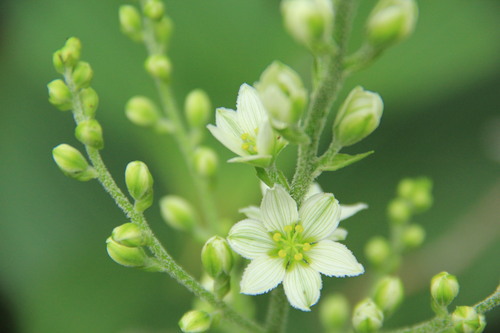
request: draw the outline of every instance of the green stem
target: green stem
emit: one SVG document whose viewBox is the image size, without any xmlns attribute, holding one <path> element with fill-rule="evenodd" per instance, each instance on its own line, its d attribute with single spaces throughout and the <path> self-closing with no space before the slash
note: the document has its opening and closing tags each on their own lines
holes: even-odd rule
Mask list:
<svg viewBox="0 0 500 333">
<path fill-rule="evenodd" d="M 266 322 L 266 332 L 271 333 L 280 333 L 285 331 L 285 330 L 289 308 L 287 299 L 281 286 L 274 290 L 271 294 L 271 298 L 269 307 L 269 311 L 267 315 Z"/>
</svg>

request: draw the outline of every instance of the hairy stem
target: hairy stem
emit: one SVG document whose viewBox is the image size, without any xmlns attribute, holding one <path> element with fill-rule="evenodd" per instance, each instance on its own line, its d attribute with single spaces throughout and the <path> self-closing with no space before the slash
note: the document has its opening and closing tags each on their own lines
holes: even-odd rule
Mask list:
<svg viewBox="0 0 500 333">
<path fill-rule="evenodd" d="M 271 294 L 271 298 L 266 320 L 266 332 L 271 333 L 280 333 L 285 331 L 289 307 L 283 288 L 280 286 L 274 290 Z"/>
</svg>

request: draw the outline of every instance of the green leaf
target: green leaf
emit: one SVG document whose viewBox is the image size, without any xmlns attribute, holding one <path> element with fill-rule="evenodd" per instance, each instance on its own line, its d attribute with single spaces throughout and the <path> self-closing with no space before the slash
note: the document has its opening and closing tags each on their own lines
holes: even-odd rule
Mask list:
<svg viewBox="0 0 500 333">
<path fill-rule="evenodd" d="M 319 165 L 318 169 L 322 171 L 335 171 L 345 167 L 349 165 L 359 161 L 375 152 L 373 151 L 363 153 L 354 155 L 344 154 L 336 154 L 332 159 L 324 161 Z"/>
<path fill-rule="evenodd" d="M 274 186 L 274 183 L 269 176 L 267 172 L 264 168 L 259 167 L 255 167 L 256 173 L 259 179 L 271 188 Z"/>
</svg>

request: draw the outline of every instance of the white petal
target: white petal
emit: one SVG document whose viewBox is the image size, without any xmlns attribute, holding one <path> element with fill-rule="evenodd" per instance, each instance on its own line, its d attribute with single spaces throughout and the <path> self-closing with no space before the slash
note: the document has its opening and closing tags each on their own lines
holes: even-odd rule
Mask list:
<svg viewBox="0 0 500 333">
<path fill-rule="evenodd" d="M 263 154 L 272 155 L 275 153 L 275 147 L 276 141 L 274 132 L 269 122 L 266 120 L 259 125 L 259 131 L 257 137 L 257 150 L 259 154 Z"/>
<path fill-rule="evenodd" d="M 244 214 L 249 218 L 254 220 L 261 221 L 262 219 L 262 215 L 259 207 L 255 206 L 249 206 L 239 210 L 239 212 Z"/>
<path fill-rule="evenodd" d="M 233 163 L 243 163 L 248 164 L 259 167 L 265 168 L 269 166 L 273 157 L 270 155 L 264 155 L 256 154 L 258 155 L 253 155 L 237 157 L 232 158 L 228 160 L 228 162 Z"/>
<path fill-rule="evenodd" d="M 235 224 L 230 230 L 227 238 L 229 243 L 233 250 L 248 259 L 253 259 L 268 253 L 274 246 L 274 242 L 262 223 L 254 220 L 246 219 Z"/>
<path fill-rule="evenodd" d="M 331 193 L 318 193 L 307 199 L 301 206 L 299 213 L 304 229 L 303 237 L 306 239 L 320 240 L 329 236 L 335 229 L 338 226 L 340 214 L 340 208 L 338 202 Z"/>
<path fill-rule="evenodd" d="M 238 155 L 248 155 L 248 152 L 247 152 L 241 148 L 242 142 L 232 135 L 225 132 L 219 128 L 212 125 L 207 126 L 208 129 L 216 139 L 233 152 Z"/>
<path fill-rule="evenodd" d="M 298 264 L 296 264 L 291 270 L 286 272 L 283 284 L 285 293 L 289 301 L 292 306 L 303 311 L 310 311 L 310 306 L 314 305 L 318 300 L 320 296 L 320 292 L 322 285 L 320 274 L 309 266 Z"/>
<path fill-rule="evenodd" d="M 266 255 L 257 258 L 250 263 L 245 270 L 240 285 L 241 293 L 252 295 L 261 294 L 266 292 L 276 287 L 280 283 L 282 282 L 285 275 L 285 269 L 283 259 L 279 258 L 271 258 Z"/>
<path fill-rule="evenodd" d="M 238 95 L 237 102 L 237 107 L 238 123 L 243 131 L 251 135 L 255 135 L 257 133 L 255 131 L 263 120 L 268 116 L 263 105 L 260 99 L 256 90 L 252 87 L 247 84 L 243 84 L 240 88 Z"/>
<path fill-rule="evenodd" d="M 225 132 L 239 139 L 243 133 L 239 124 L 238 123 L 238 119 L 237 114 L 234 110 L 223 108 L 218 108 L 216 111 L 216 126 Z"/>
<path fill-rule="evenodd" d="M 334 241 L 341 241 L 345 240 L 348 234 L 348 232 L 346 229 L 339 227 L 336 229 L 335 229 L 333 233 L 326 238 L 326 239 Z"/>
<path fill-rule="evenodd" d="M 358 262 L 350 250 L 342 244 L 328 240 L 323 240 L 314 245 L 307 253 L 310 259 L 310 267 L 325 275 L 330 276 L 342 277 L 347 276 L 354 276 L 362 274 L 364 270 L 363 266 Z"/>
<path fill-rule="evenodd" d="M 275 231 L 277 230 L 282 231 L 284 227 L 298 221 L 298 215 L 296 202 L 292 198 L 281 185 L 276 185 L 271 189 L 267 190 L 262 200 L 261 209 L 263 220 L 262 220 L 265 226 L 268 231 Z"/>
<path fill-rule="evenodd" d="M 346 205 L 341 205 L 341 210 L 340 221 L 344 220 L 354 215 L 360 211 L 368 208 L 368 205 L 364 203 L 356 203 L 358 204 Z"/>
</svg>

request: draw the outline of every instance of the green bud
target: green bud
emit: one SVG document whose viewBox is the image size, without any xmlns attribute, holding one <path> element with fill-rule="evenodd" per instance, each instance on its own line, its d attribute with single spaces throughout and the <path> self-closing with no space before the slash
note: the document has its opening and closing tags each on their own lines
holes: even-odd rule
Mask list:
<svg viewBox="0 0 500 333">
<path fill-rule="evenodd" d="M 384 48 L 401 41 L 410 35 L 413 31 L 416 24 L 418 13 L 418 9 L 415 0 L 381 0 L 375 7 L 368 18 L 367 27 L 367 36 L 368 40 L 374 47 L 379 49 Z"/>
<path fill-rule="evenodd" d="M 213 176 L 217 170 L 218 160 L 217 156 L 214 150 L 210 148 L 206 147 L 197 147 L 194 153 L 194 162 L 195 170 L 201 175 L 207 177 Z"/>
<path fill-rule="evenodd" d="M 145 236 L 140 227 L 133 223 L 126 223 L 113 229 L 111 237 L 115 242 L 128 247 L 139 247 L 143 246 L 147 244 L 147 240 Z"/>
<path fill-rule="evenodd" d="M 207 124 L 209 115 L 211 114 L 212 106 L 209 97 L 202 89 L 196 89 L 191 91 L 186 98 L 184 108 L 186 114 L 186 118 L 190 126 L 194 128 L 199 128 L 204 126 Z"/>
<path fill-rule="evenodd" d="M 398 307 L 401 303 L 403 299 L 404 295 L 404 290 L 402 282 L 398 277 L 386 276 L 378 281 L 375 287 L 373 298 L 374 301 L 381 310 L 387 315 L 392 314 Z"/>
<path fill-rule="evenodd" d="M 172 69 L 172 66 L 170 61 L 166 56 L 162 55 L 152 55 L 147 58 L 145 62 L 145 67 L 148 73 L 155 78 L 160 79 L 164 81 L 169 81 Z"/>
<path fill-rule="evenodd" d="M 133 161 L 128 164 L 126 168 L 125 174 L 125 178 L 127 187 L 130 194 L 135 200 L 135 204 L 134 208 L 138 211 L 143 211 L 150 207 L 153 201 L 153 179 L 146 164 L 140 161 Z"/>
<path fill-rule="evenodd" d="M 143 36 L 142 35 L 142 22 L 141 15 L 137 8 L 131 5 L 122 5 L 119 9 L 119 18 L 121 30 L 123 33 L 131 39 L 138 42 L 142 40 Z"/>
<path fill-rule="evenodd" d="M 354 309 L 352 321 L 353 326 L 356 331 L 360 333 L 365 333 L 376 332 L 382 327 L 383 323 L 384 317 L 383 313 L 371 299 L 368 298 L 358 303 Z"/>
<path fill-rule="evenodd" d="M 72 95 L 68 87 L 63 80 L 57 79 L 52 81 L 47 85 L 49 96 L 49 102 L 55 106 L 62 111 L 71 110 L 73 106 L 72 101 Z"/>
<path fill-rule="evenodd" d="M 106 240 L 107 250 L 108 254 L 114 261 L 121 265 L 128 267 L 135 267 L 139 268 L 148 266 L 150 259 L 142 247 L 130 247 L 120 244 L 110 237 Z"/>
<path fill-rule="evenodd" d="M 425 239 L 425 230 L 421 225 L 415 224 L 411 224 L 406 227 L 403 232 L 402 237 L 402 242 L 406 249 L 413 249 L 417 248 L 421 246 Z"/>
<path fill-rule="evenodd" d="M 167 17 L 163 16 L 160 21 L 156 22 L 154 22 L 154 28 L 155 36 L 158 42 L 159 42 L 166 45 L 170 39 L 173 29 L 173 23 L 171 19 Z"/>
<path fill-rule="evenodd" d="M 431 281 L 431 287 L 430 285 L 432 300 L 439 306 L 443 307 L 447 307 L 455 298 L 458 294 L 459 290 L 459 285 L 457 280 L 455 276 L 450 274 L 446 272 L 441 272 L 433 277 Z"/>
<path fill-rule="evenodd" d="M 319 51 L 325 48 L 330 42 L 333 23 L 333 7 L 331 1 L 327 0 L 287 0 L 281 2 L 281 9 L 284 20 L 284 24 L 289 34 L 301 44 L 314 51 Z"/>
<path fill-rule="evenodd" d="M 98 105 L 99 101 L 98 95 L 94 89 L 90 87 L 89 88 L 85 88 L 80 91 L 79 94 L 82 104 L 83 109 L 83 113 L 88 117 L 90 118 L 94 118 Z"/>
<path fill-rule="evenodd" d="M 125 108 L 125 112 L 128 119 L 133 123 L 139 126 L 148 127 L 156 125 L 160 119 L 160 113 L 155 103 L 148 98 L 143 96 L 135 96 L 128 101 Z"/>
<path fill-rule="evenodd" d="M 458 306 L 452 315 L 453 328 L 456 333 L 479 333 L 483 331 L 485 326 L 485 321 L 483 316 L 477 313 L 473 307 L 465 306 Z"/>
<path fill-rule="evenodd" d="M 378 127 L 383 110 L 383 102 L 380 96 L 376 93 L 365 90 L 361 87 L 357 85 L 350 93 L 342 105 L 336 117 L 333 130 L 335 135 L 335 140 L 342 146 L 350 146 L 360 141 L 369 135 Z"/>
<path fill-rule="evenodd" d="M 320 304 L 320 319 L 326 331 L 344 331 L 343 329 L 345 326 L 349 317 L 350 312 L 350 308 L 349 303 L 346 297 L 341 294 L 337 294 L 333 295 L 328 295 Z"/>
<path fill-rule="evenodd" d="M 78 62 L 73 71 L 72 77 L 75 85 L 76 89 L 80 89 L 89 87 L 90 84 L 93 76 L 93 71 L 89 63 L 81 61 L 79 62 Z"/>
<path fill-rule="evenodd" d="M 89 165 L 87 161 L 84 157 L 78 150 L 71 146 L 66 144 L 60 144 L 54 148 L 52 152 L 54 160 L 62 172 L 67 176 L 76 179 L 80 181 L 87 181 L 97 177 L 97 173 L 95 169 Z"/>
<path fill-rule="evenodd" d="M 61 50 L 57 50 L 57 51 L 53 53 L 53 63 L 54 67 L 58 73 L 63 74 L 65 73 L 65 67 L 64 63 L 62 59 L 62 52 Z"/>
<path fill-rule="evenodd" d="M 158 0 L 148 0 L 145 4 L 143 8 L 144 15 L 153 20 L 160 20 L 163 16 L 165 12 L 165 10 L 163 2 Z"/>
<path fill-rule="evenodd" d="M 58 72 L 62 67 L 62 63 L 66 67 L 72 68 L 77 64 L 80 59 L 81 55 L 81 47 L 82 49 L 81 41 L 75 37 L 71 37 L 67 39 L 64 47 L 60 51 L 59 55 L 61 62 L 54 63 Z"/>
<path fill-rule="evenodd" d="M 266 109 L 269 113 L 274 127 L 280 129 L 288 127 L 289 125 L 298 123 L 303 113 L 307 100 L 307 91 L 304 87 L 300 77 L 293 69 L 275 60 L 261 75 L 260 81 L 254 84 Z"/>
<path fill-rule="evenodd" d="M 403 198 L 407 199 L 411 203 L 413 208 L 418 212 L 422 212 L 428 209 L 432 206 L 433 201 L 432 192 L 432 182 L 429 178 L 423 177 L 411 179 L 412 178 L 406 178 L 400 181 L 398 185 L 398 195 Z"/>
<path fill-rule="evenodd" d="M 215 278 L 221 275 L 229 275 L 234 263 L 233 258 L 232 252 L 227 241 L 223 238 L 219 236 L 214 236 L 207 241 L 202 249 L 201 256 L 202 263 L 206 272 L 213 278 Z"/>
<path fill-rule="evenodd" d="M 388 216 L 391 221 L 395 224 L 404 224 L 408 222 L 411 216 L 412 211 L 408 201 L 403 198 L 396 198 L 391 201 L 388 206 L 387 211 Z"/>
<path fill-rule="evenodd" d="M 210 315 L 203 311 L 193 310 L 184 314 L 178 323 L 180 328 L 183 332 L 188 332 L 192 333 L 197 332 L 205 332 L 210 328 L 212 319 Z"/>
<path fill-rule="evenodd" d="M 375 237 L 371 238 L 365 247 L 365 254 L 367 258 L 374 267 L 379 267 L 386 263 L 389 258 L 391 254 L 391 249 L 389 244 L 387 240 L 379 235 Z"/>
<path fill-rule="evenodd" d="M 226 275 L 222 274 L 215 278 L 213 284 L 213 291 L 217 298 L 222 299 L 230 292 L 231 288 L 231 280 L 230 275 Z"/>
<path fill-rule="evenodd" d="M 94 119 L 85 120 L 80 122 L 77 126 L 75 130 L 75 135 L 78 140 L 84 144 L 96 149 L 102 149 L 104 146 L 102 128 L 98 121 Z"/>
<path fill-rule="evenodd" d="M 160 207 L 162 216 L 165 221 L 173 228 L 185 231 L 190 231 L 195 226 L 196 220 L 194 209 L 189 202 L 181 197 L 172 195 L 164 196 L 160 201 Z"/>
</svg>

